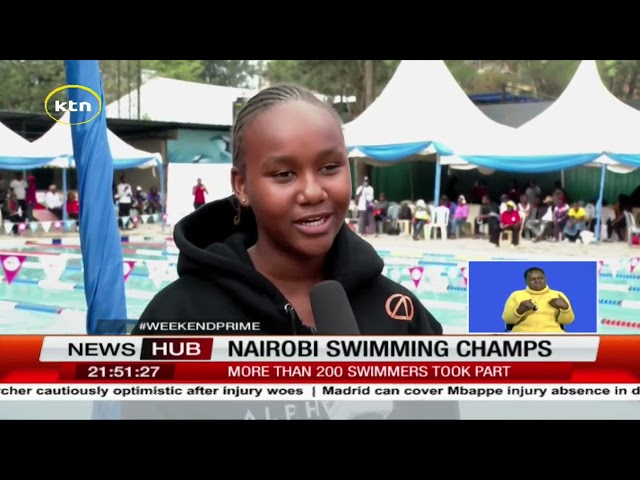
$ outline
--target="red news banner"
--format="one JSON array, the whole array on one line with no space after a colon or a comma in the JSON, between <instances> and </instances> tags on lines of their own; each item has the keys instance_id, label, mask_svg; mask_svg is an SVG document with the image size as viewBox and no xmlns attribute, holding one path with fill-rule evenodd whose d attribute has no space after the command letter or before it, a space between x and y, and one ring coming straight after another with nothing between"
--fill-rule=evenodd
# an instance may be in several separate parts
<instances>
[{"instance_id":1,"label":"red news banner","mask_svg":"<svg viewBox=\"0 0 640 480\"><path fill-rule=\"evenodd\" d=\"M640 337L610 336L506 336L376 337L333 337L315 336L293 337L166 337L0 336L0 383L65 383L249 383L253 384L338 383L361 384L472 383L640 383Z\"/></svg>"}]
</instances>

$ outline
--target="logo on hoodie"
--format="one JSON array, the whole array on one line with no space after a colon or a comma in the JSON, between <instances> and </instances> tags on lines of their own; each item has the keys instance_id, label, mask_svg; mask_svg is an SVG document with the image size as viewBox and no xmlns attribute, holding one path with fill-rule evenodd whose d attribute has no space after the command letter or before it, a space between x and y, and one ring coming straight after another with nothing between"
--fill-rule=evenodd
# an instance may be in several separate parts
<instances>
[{"instance_id":1,"label":"logo on hoodie","mask_svg":"<svg viewBox=\"0 0 640 480\"><path fill-rule=\"evenodd\" d=\"M414 316L414 306L410 297L400 294L394 294L389 297L385 303L385 307L387 315L394 320L411 321Z\"/></svg>"}]
</instances>

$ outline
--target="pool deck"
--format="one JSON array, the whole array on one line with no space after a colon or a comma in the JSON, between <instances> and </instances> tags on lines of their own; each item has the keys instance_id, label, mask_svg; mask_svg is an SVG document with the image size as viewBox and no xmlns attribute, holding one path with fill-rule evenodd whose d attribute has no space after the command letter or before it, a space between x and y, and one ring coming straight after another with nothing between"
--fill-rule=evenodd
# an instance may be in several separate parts
<instances>
[{"instance_id":1,"label":"pool deck","mask_svg":"<svg viewBox=\"0 0 640 480\"><path fill-rule=\"evenodd\" d=\"M523 240L518 248L512 248L506 243L498 248L492 246L487 240L477 239L420 240L416 242L408 236L396 236L382 235L378 237L365 237L376 249L400 251L405 250L446 255L454 255L471 259L506 258L552 260L590 259L597 260L640 258L640 247L636 246L631 247L627 244L622 242L609 243L605 242L595 245L544 242L534 243L529 240ZM77 232L64 233L54 232L33 234L29 232L19 236L0 236L0 248L18 247L26 242L46 243L51 239L76 239L68 241L77 244L79 236ZM129 237L129 241L162 243L172 236L170 230L159 225L140 225L135 229L122 232L122 237Z\"/></svg>"}]
</instances>

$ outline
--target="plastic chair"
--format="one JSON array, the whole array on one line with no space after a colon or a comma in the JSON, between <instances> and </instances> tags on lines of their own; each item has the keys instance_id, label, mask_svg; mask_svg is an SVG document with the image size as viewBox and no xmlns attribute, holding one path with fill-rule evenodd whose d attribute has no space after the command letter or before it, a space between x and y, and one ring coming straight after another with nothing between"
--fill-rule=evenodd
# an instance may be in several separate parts
<instances>
[{"instance_id":1,"label":"plastic chair","mask_svg":"<svg viewBox=\"0 0 640 480\"><path fill-rule=\"evenodd\" d=\"M633 237L636 235L640 235L640 229L636 223L635 219L631 212L625 211L624 214L626 222L627 240L628 245L631 246L633 245Z\"/></svg>"},{"instance_id":2,"label":"plastic chair","mask_svg":"<svg viewBox=\"0 0 640 480\"><path fill-rule=\"evenodd\" d=\"M430 211L432 222L425 225L425 239L432 239L432 230L437 229L440 231L441 237L445 241L448 237L448 228L450 213L450 209L444 206L440 206L434 209L430 207Z\"/></svg>"},{"instance_id":3,"label":"plastic chair","mask_svg":"<svg viewBox=\"0 0 640 480\"><path fill-rule=\"evenodd\" d=\"M501 232L501 239L504 240L504 236L506 235L506 239L510 245L511 244L513 243L513 233L510 229L505 231ZM521 221L520 226L519 233L519 237L520 241L523 237L524 227L524 221Z\"/></svg>"},{"instance_id":4,"label":"plastic chair","mask_svg":"<svg viewBox=\"0 0 640 480\"><path fill-rule=\"evenodd\" d=\"M398 228L402 234L411 234L412 232L412 225L411 220L400 219L394 221L396 228Z\"/></svg>"}]
</instances>

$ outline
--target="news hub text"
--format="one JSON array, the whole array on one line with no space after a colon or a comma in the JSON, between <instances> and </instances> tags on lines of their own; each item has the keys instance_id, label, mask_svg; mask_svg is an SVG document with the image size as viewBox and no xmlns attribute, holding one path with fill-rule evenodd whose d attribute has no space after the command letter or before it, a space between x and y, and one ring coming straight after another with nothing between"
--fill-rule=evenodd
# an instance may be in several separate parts
<instances>
[{"instance_id":1,"label":"news hub text","mask_svg":"<svg viewBox=\"0 0 640 480\"><path fill-rule=\"evenodd\" d=\"M512 358L517 357L549 357L552 353L550 340L519 340L510 341L464 340L452 344L445 340L348 340L310 340L229 340L226 355L230 360L237 358L316 358L320 357L337 358L410 358L433 357L440 358L454 356L463 358L484 357ZM212 358L213 343L212 339L152 338L144 338L142 344L140 359L155 359L163 360L174 359L208 360ZM90 343L77 343L69 342L67 353L69 357L96 356L113 356L136 357L138 352L135 342L115 343L94 342Z\"/></svg>"},{"instance_id":2,"label":"news hub text","mask_svg":"<svg viewBox=\"0 0 640 480\"><path fill-rule=\"evenodd\" d=\"M598 354L599 337L566 336L542 337L414 337L337 337L315 336L258 337L251 335L190 336L178 335L151 335L147 336L87 337L44 337L40 357L40 362L81 361L138 361L157 360L161 361L244 362L333 362L371 362L380 361L403 362L572 362L595 362Z\"/></svg>"}]
</instances>

